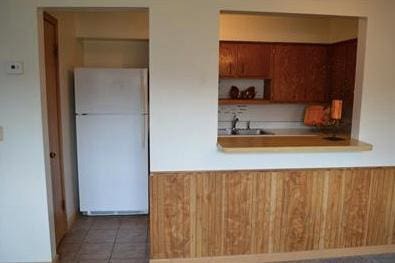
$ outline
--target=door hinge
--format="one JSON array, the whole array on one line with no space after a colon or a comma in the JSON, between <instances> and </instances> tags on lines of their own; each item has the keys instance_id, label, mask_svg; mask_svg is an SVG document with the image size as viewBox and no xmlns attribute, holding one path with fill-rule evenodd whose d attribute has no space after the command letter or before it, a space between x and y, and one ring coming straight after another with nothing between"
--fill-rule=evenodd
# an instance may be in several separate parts
<instances>
[{"instance_id":1,"label":"door hinge","mask_svg":"<svg viewBox=\"0 0 395 263\"><path fill-rule=\"evenodd\" d=\"M65 211L66 211L66 204L65 200L62 200L62 210Z\"/></svg>"}]
</instances>

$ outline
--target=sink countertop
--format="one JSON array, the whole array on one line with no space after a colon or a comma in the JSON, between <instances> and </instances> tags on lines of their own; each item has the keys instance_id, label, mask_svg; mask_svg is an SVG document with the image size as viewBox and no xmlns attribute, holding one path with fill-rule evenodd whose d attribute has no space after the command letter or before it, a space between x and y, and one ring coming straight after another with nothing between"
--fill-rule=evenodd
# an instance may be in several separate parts
<instances>
[{"instance_id":1,"label":"sink countertop","mask_svg":"<svg viewBox=\"0 0 395 263\"><path fill-rule=\"evenodd\" d=\"M324 135L317 133L319 134L305 135L284 135L280 136L272 135L250 136L219 136L217 142L218 148L224 152L349 152L368 151L372 150L372 145L355 139L345 138L344 140L336 141L326 140Z\"/></svg>"}]
</instances>

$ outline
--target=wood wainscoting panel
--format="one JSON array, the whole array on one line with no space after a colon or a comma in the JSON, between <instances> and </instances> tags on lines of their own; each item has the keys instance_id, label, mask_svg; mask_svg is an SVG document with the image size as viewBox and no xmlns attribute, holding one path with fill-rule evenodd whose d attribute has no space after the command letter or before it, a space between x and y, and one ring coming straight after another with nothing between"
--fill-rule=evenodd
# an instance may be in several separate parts
<instances>
[{"instance_id":1,"label":"wood wainscoting panel","mask_svg":"<svg viewBox=\"0 0 395 263\"><path fill-rule=\"evenodd\" d=\"M310 250L315 249L319 249L321 224L323 220L323 212L321 207L323 198L324 180L325 173L317 173L314 171L305 172L301 171L290 171L286 173L282 172L273 174L272 180L276 180L275 218L273 224L273 229L272 233L273 237L273 252L284 252Z\"/></svg>"},{"instance_id":2,"label":"wood wainscoting panel","mask_svg":"<svg viewBox=\"0 0 395 263\"><path fill-rule=\"evenodd\" d=\"M307 169L254 171L226 171L155 173L150 177L150 254L152 259L181 258L191 258L282 253L301 251L309 251L333 249L350 249L369 246L383 246L395 244L395 167L381 168Z\"/></svg>"}]
</instances>

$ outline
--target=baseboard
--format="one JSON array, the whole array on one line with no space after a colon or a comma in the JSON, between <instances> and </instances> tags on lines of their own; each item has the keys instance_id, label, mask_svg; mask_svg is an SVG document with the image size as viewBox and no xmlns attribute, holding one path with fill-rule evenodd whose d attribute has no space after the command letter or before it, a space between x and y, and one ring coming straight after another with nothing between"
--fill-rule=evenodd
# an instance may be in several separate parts
<instances>
[{"instance_id":1,"label":"baseboard","mask_svg":"<svg viewBox=\"0 0 395 263\"><path fill-rule=\"evenodd\" d=\"M59 254L56 254L55 258L52 260L52 263L60 263Z\"/></svg>"},{"instance_id":2,"label":"baseboard","mask_svg":"<svg viewBox=\"0 0 395 263\"><path fill-rule=\"evenodd\" d=\"M70 231L72 227L75 223L77 219L78 215L78 212L75 211L71 216L67 217L67 223L68 231Z\"/></svg>"},{"instance_id":3,"label":"baseboard","mask_svg":"<svg viewBox=\"0 0 395 263\"><path fill-rule=\"evenodd\" d=\"M354 256L382 254L389 253L394 253L395 249L395 245L386 245L384 246L356 247L357 248L330 249L308 251L292 252L282 253L260 254L224 256L193 258L183 258L161 259L150 259L150 263L184 262L189 263L191 262L196 263L233 263L237 262L250 263L276 262L280 262L302 260L319 259Z\"/></svg>"}]
</instances>

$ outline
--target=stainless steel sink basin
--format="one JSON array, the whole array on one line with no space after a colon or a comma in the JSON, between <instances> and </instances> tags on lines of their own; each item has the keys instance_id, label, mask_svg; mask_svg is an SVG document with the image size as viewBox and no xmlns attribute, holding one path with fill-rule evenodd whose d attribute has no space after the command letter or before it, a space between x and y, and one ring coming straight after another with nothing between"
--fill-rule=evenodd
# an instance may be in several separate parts
<instances>
[{"instance_id":1,"label":"stainless steel sink basin","mask_svg":"<svg viewBox=\"0 0 395 263\"><path fill-rule=\"evenodd\" d=\"M274 133L268 132L262 129L237 129L232 131L232 129L219 129L218 132L219 135L223 135L227 136L228 135L241 135L239 136L248 135L274 135Z\"/></svg>"},{"instance_id":2,"label":"stainless steel sink basin","mask_svg":"<svg viewBox=\"0 0 395 263\"><path fill-rule=\"evenodd\" d=\"M273 133L268 132L262 129L237 129L234 135L273 135Z\"/></svg>"}]
</instances>

